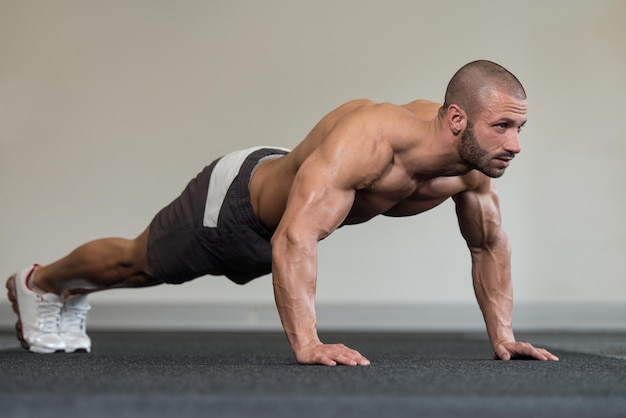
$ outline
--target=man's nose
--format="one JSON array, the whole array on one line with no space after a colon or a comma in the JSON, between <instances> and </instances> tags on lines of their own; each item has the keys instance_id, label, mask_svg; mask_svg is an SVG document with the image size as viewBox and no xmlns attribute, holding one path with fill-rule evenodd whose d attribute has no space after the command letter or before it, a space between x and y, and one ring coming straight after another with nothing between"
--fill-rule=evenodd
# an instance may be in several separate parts
<instances>
[{"instance_id":1,"label":"man's nose","mask_svg":"<svg viewBox=\"0 0 626 418\"><path fill-rule=\"evenodd\" d=\"M517 154L521 152L521 148L519 138L519 133L515 131L508 140L505 144L505 147L504 147L506 151L511 152Z\"/></svg>"}]
</instances>

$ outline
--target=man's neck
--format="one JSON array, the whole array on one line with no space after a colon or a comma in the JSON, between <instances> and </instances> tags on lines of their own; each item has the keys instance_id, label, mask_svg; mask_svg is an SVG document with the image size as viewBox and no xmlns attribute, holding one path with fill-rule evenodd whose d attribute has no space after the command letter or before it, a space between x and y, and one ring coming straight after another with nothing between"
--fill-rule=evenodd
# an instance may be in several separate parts
<instances>
[{"instance_id":1,"label":"man's neck","mask_svg":"<svg viewBox=\"0 0 626 418\"><path fill-rule=\"evenodd\" d=\"M427 128L424 134L421 146L414 151L422 156L426 156L426 165L423 158L415 158L416 164L412 169L418 177L440 177L457 176L466 174L473 169L460 157L458 149L459 147L460 134L456 135L449 129L445 122L445 112L443 116L440 113L427 124Z\"/></svg>"}]
</instances>

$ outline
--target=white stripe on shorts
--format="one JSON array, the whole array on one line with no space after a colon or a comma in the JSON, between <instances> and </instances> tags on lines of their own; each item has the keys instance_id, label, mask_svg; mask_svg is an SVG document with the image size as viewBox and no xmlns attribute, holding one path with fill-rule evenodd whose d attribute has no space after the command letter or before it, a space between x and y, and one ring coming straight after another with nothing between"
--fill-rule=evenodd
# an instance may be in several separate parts
<instances>
[{"instance_id":1,"label":"white stripe on shorts","mask_svg":"<svg viewBox=\"0 0 626 418\"><path fill-rule=\"evenodd\" d=\"M257 150L267 148L288 151L290 150L278 147L260 146L230 153L222 157L217 163L210 176L208 190L203 220L203 226L208 227L216 227L218 221L219 213L228 190L235 177L236 177L245 159L252 153Z\"/></svg>"}]
</instances>

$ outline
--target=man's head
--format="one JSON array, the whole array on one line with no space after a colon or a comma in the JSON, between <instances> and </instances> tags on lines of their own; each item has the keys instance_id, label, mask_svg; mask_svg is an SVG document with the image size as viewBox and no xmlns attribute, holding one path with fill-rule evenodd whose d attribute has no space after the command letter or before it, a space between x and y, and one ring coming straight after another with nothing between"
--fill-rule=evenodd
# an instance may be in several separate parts
<instances>
[{"instance_id":1,"label":"man's head","mask_svg":"<svg viewBox=\"0 0 626 418\"><path fill-rule=\"evenodd\" d=\"M459 155L471 167L478 170L491 177L501 177L510 161L520 150L518 138L519 131L526 121L526 94L522 85L514 75L499 65L489 61L482 60L469 63L460 69L452 78L447 88L442 113L446 116L455 135L460 135L459 144Z\"/></svg>"},{"instance_id":2,"label":"man's head","mask_svg":"<svg viewBox=\"0 0 626 418\"><path fill-rule=\"evenodd\" d=\"M447 109L452 103L460 106L467 114L471 122L480 114L489 100L491 91L495 90L521 100L527 100L525 91L519 80L511 73L502 66L487 60L479 60L467 64L457 71L449 82L446 90L443 108Z\"/></svg>"}]
</instances>

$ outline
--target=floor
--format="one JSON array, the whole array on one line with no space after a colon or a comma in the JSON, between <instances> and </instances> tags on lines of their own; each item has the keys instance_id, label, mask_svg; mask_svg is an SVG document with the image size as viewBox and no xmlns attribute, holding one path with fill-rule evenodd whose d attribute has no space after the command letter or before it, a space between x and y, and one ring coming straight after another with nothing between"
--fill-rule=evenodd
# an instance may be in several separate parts
<instances>
[{"instance_id":1,"label":"floor","mask_svg":"<svg viewBox=\"0 0 626 418\"><path fill-rule=\"evenodd\" d=\"M11 331L0 332L0 410L5 417L79 417L270 417L495 417L626 417L626 333L581 333L547 332L519 334L518 337L546 347L560 357L560 362L516 361L494 361L486 337L480 333L322 333L323 341L342 342L360 351L371 360L372 366L355 368L347 367L301 366L295 363L285 338L281 333L169 332L92 332L93 350L91 354L33 354L20 348Z\"/></svg>"}]
</instances>

